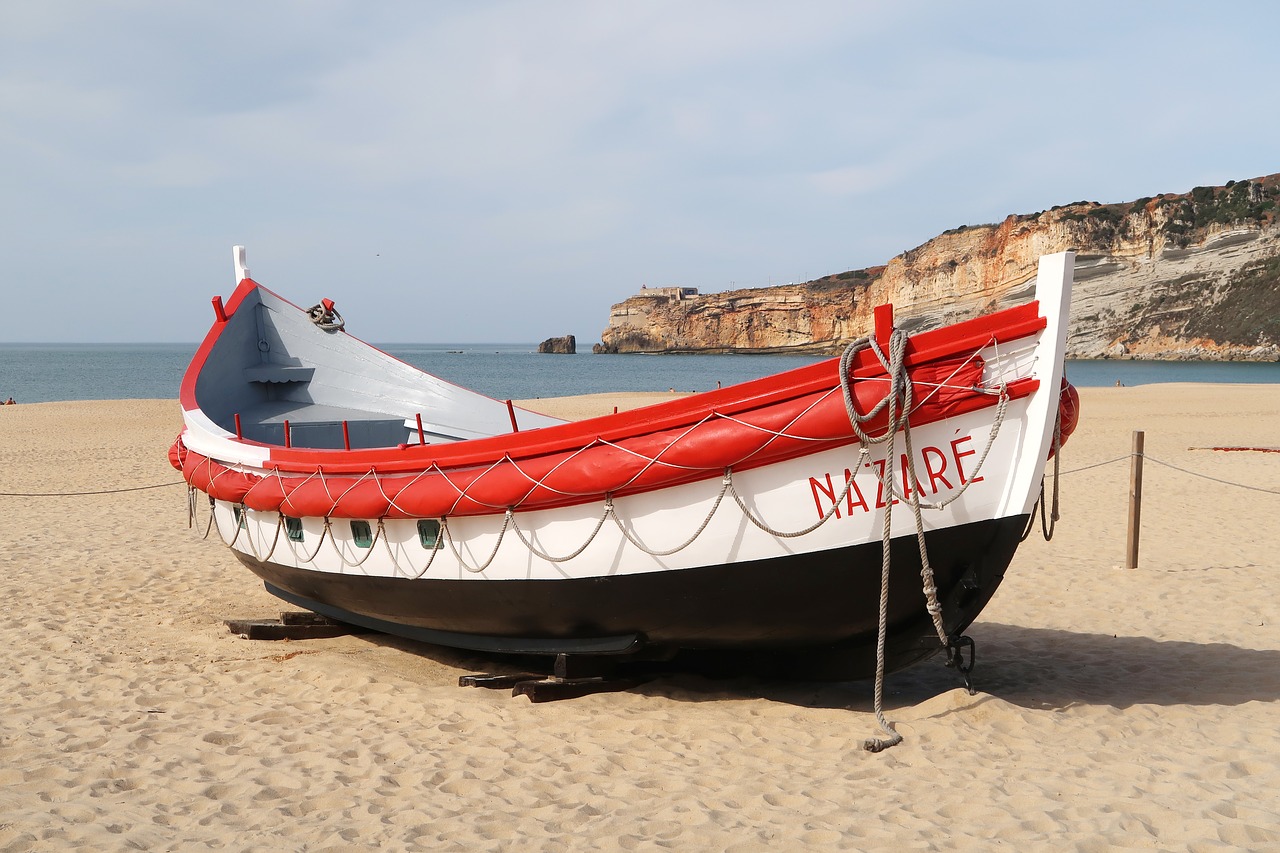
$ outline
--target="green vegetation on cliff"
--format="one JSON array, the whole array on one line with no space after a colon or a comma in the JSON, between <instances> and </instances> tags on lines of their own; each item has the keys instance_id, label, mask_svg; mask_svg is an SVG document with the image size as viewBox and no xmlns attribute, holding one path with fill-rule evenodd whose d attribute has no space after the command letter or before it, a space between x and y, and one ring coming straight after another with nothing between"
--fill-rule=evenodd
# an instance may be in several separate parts
<instances>
[{"instance_id":1,"label":"green vegetation on cliff","mask_svg":"<svg viewBox=\"0 0 1280 853\"><path fill-rule=\"evenodd\" d=\"M1214 302L1208 310L1192 311L1184 329L1187 337L1202 337L1221 342L1250 343L1261 340L1280 341L1280 254L1245 265L1232 276L1220 301Z\"/></svg>"},{"instance_id":2,"label":"green vegetation on cliff","mask_svg":"<svg viewBox=\"0 0 1280 853\"><path fill-rule=\"evenodd\" d=\"M1224 225L1266 222L1273 216L1280 193L1280 183L1272 179L1257 181L1232 181L1222 187L1196 187L1187 195L1162 197L1156 201L1157 207L1169 207L1168 218L1162 229L1170 242L1179 247L1187 246L1196 232L1214 225Z\"/></svg>"}]
</instances>

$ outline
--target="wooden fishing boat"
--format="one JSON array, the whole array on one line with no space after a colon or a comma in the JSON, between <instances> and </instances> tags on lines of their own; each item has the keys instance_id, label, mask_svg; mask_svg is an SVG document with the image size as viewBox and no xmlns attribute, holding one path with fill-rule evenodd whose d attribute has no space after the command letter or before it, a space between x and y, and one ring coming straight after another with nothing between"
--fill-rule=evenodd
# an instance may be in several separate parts
<instances>
[{"instance_id":1,"label":"wooden fishing boat","mask_svg":"<svg viewBox=\"0 0 1280 853\"><path fill-rule=\"evenodd\" d=\"M642 656L694 649L837 650L860 676L872 673L879 634L885 668L901 667L954 644L996 590L1034 512L1048 459L1074 426L1077 397L1062 375L1073 262L1071 253L1042 257L1032 299L974 319L912 336L894 327L891 307L876 309L874 329L841 357L738 385L587 421L565 422L472 392L411 367L349 335L331 301L302 309L253 281L236 246L237 289L226 303L214 298L215 320L183 379L180 396L185 426L169 454L192 490L207 495L211 527L273 595L336 620L436 644L506 653Z\"/></svg>"}]
</instances>

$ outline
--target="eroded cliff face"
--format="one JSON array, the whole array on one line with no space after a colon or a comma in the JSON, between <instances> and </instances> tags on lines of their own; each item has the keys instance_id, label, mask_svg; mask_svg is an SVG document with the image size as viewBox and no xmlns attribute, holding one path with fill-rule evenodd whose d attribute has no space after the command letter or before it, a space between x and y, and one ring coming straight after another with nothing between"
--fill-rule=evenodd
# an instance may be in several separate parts
<instances>
[{"instance_id":1,"label":"eroded cliff face","mask_svg":"<svg viewBox=\"0 0 1280 853\"><path fill-rule=\"evenodd\" d=\"M1040 255L1073 249L1077 254L1068 349L1075 358L1123 358L1280 360L1280 174L1262 178L1119 204L1076 203L1036 214L1011 216L999 224L954 229L877 267L843 273L803 284L679 297L670 289L638 295L614 306L597 352L834 352L872 328L874 306L893 302L898 323L913 330L937 327L1028 298Z\"/></svg>"}]
</instances>

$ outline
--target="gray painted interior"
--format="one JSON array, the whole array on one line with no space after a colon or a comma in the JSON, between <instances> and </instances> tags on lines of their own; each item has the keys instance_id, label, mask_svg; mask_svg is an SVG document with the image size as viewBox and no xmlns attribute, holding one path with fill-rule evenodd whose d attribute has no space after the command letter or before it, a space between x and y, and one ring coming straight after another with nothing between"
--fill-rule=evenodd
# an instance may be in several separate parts
<instances>
[{"instance_id":1,"label":"gray painted interior","mask_svg":"<svg viewBox=\"0 0 1280 853\"><path fill-rule=\"evenodd\" d=\"M326 331L315 325L305 311L260 287L245 298L229 318L197 380L196 399L204 413L227 431L235 432L235 416L239 413L243 438L266 443L284 445L284 422L288 419L291 443L294 447L343 448L342 424L345 420L352 448L384 447L419 442L415 416L421 415L427 443L461 440L511 432L511 422L506 404L424 373L341 331ZM517 408L517 423L522 430L562 423L557 419Z\"/></svg>"}]
</instances>

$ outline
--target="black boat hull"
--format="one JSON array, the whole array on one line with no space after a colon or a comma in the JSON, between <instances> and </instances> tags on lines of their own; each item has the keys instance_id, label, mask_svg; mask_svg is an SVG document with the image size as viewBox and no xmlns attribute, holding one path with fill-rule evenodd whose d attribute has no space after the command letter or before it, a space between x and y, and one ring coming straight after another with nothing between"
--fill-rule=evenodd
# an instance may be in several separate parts
<instances>
[{"instance_id":1,"label":"black boat hull","mask_svg":"<svg viewBox=\"0 0 1280 853\"><path fill-rule=\"evenodd\" d=\"M644 655L686 649L802 653L811 657L829 654L840 662L839 677L858 678L874 675L882 551L879 541L837 550L710 567L628 575L556 580L467 580L387 578L319 572L264 562L238 551L236 557L265 581L268 590L286 601L340 621L427 643L496 653ZM970 625L997 589L1025 530L1028 516L1014 516L927 532L926 541L948 635L957 635ZM891 541L886 670L900 669L939 651L940 644L924 605L917 538L908 535Z\"/></svg>"}]
</instances>

